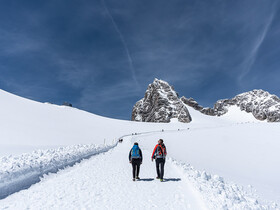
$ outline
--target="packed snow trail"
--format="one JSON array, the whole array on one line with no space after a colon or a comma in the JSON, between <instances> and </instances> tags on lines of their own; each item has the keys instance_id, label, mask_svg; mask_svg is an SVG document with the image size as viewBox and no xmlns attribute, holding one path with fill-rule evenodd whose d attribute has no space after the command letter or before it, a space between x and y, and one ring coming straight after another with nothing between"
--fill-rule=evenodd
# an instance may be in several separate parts
<instances>
[{"instance_id":1,"label":"packed snow trail","mask_svg":"<svg viewBox=\"0 0 280 210\"><path fill-rule=\"evenodd\" d=\"M76 164L83 160L107 151L118 145L115 143L111 145L76 145L65 147L61 147L56 149L40 150L35 151L31 153L25 153L20 156L15 157L11 156L7 158L8 157L0 157L0 200L12 194L21 190L29 188L33 184L39 182L41 177L46 174L51 173L55 173L60 170L65 168Z\"/></svg>"},{"instance_id":2,"label":"packed snow trail","mask_svg":"<svg viewBox=\"0 0 280 210\"><path fill-rule=\"evenodd\" d=\"M157 208L164 209L204 209L204 204L200 196L188 182L182 178L180 174L171 163L167 161L165 168L165 175L166 181L162 183L155 179L156 174L155 169L155 163L150 160L151 153L144 150L143 153L144 160L140 172L140 181L132 182L132 168L128 161L128 153L132 146L128 136L123 143L106 153L98 155L66 169L54 174L45 175L42 181L30 187L29 189L18 192L0 201L1 208L6 209L103 209L153 209Z\"/></svg>"}]
</instances>

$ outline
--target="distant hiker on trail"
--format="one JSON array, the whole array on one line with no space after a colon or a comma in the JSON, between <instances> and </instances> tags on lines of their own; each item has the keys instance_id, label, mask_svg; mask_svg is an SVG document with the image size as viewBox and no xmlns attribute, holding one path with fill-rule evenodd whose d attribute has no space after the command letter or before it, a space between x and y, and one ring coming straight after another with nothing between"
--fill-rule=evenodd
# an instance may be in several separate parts
<instances>
[{"instance_id":1,"label":"distant hiker on trail","mask_svg":"<svg viewBox=\"0 0 280 210\"><path fill-rule=\"evenodd\" d=\"M140 168L140 164L141 166L143 158L142 156L142 152L137 142L135 142L133 147L132 148L129 153L129 161L132 165L133 171L133 181L135 181L135 177L138 181L140 179L139 176Z\"/></svg>"},{"instance_id":2,"label":"distant hiker on trail","mask_svg":"<svg viewBox=\"0 0 280 210\"><path fill-rule=\"evenodd\" d=\"M158 142L158 144L156 145L152 154L152 162L154 158L155 160L156 158L156 163L157 179L160 179L161 183L163 180L164 172L165 158L167 154L165 145L164 144L162 139L161 138Z\"/></svg>"}]
</instances>

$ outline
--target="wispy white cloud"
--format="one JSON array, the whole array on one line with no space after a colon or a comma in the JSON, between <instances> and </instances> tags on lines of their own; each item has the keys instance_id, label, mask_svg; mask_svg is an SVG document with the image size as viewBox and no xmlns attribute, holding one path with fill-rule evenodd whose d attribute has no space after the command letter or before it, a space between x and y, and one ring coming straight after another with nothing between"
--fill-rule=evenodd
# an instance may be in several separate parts
<instances>
[{"instance_id":1,"label":"wispy white cloud","mask_svg":"<svg viewBox=\"0 0 280 210\"><path fill-rule=\"evenodd\" d=\"M245 76L249 74L252 68L252 67L256 60L259 50L263 43L269 30L274 18L275 12L276 11L272 11L269 15L266 21L262 30L257 37L255 42L248 55L242 64L243 68L241 73L239 77L238 76L238 81L241 82Z\"/></svg>"},{"instance_id":2,"label":"wispy white cloud","mask_svg":"<svg viewBox=\"0 0 280 210\"><path fill-rule=\"evenodd\" d=\"M175 1L144 1L106 0L90 1L86 0L77 4L58 4L49 3L50 8L44 4L43 9L35 13L30 9L22 16L23 22L14 23L8 14L6 20L1 19L3 25L7 25L0 29L0 56L4 60L3 65L10 68L6 78L15 78L14 83L21 85L10 89L24 89L23 95L39 95L43 98L56 94L56 98L64 98L66 91L73 92L71 102L77 106L92 111L98 110L107 114L126 113L137 99L142 97L148 84L156 77L166 80L176 87L181 94L194 97L199 97L205 101L214 97L219 98L223 92L227 97L230 91L244 91L243 80L245 76L252 75L256 77L256 85L260 81L257 70L253 70L259 55L267 55L273 51L279 51L276 43L274 49L267 50L264 44L272 45L270 38L277 28L278 16L276 7L271 6L272 1L263 1L252 5L252 1L212 1L203 1L192 3L183 0ZM54 88L50 91L38 89L33 83L46 87ZM25 71L26 75L27 80L19 84ZM251 77L247 84L253 86ZM28 81L30 76L34 77L32 82ZM8 55L12 59L4 59ZM35 74L40 71L45 74ZM12 60L11 65L7 62ZM277 66L276 61L273 67Z\"/></svg>"},{"instance_id":3,"label":"wispy white cloud","mask_svg":"<svg viewBox=\"0 0 280 210\"><path fill-rule=\"evenodd\" d=\"M0 42L1 46L0 53L6 56L9 55L17 55L29 52L33 52L38 50L45 46L44 42L37 40L34 38L28 36L27 34L23 33L19 33L8 30L5 30L1 29L0 32Z\"/></svg>"},{"instance_id":4,"label":"wispy white cloud","mask_svg":"<svg viewBox=\"0 0 280 210\"><path fill-rule=\"evenodd\" d=\"M139 83L137 79L133 62L131 55L126 42L124 37L118 26L113 17L106 4L105 0L101 0L105 10L112 23L114 28L118 34L123 46L126 53L129 65L131 72L132 77L137 86L138 89L139 87Z\"/></svg>"}]
</instances>

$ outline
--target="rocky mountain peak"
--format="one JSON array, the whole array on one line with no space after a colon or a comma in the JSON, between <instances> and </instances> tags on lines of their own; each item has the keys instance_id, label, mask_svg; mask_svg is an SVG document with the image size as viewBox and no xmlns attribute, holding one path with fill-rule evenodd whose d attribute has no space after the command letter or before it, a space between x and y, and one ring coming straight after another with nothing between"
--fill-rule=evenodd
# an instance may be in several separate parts
<instances>
[{"instance_id":1,"label":"rocky mountain peak","mask_svg":"<svg viewBox=\"0 0 280 210\"><path fill-rule=\"evenodd\" d=\"M280 98L266 91L260 89L256 89L248 92L242 93L230 99L225 99L219 100L214 104L213 108L200 106L193 98L179 97L178 93L174 89L173 87L163 80L155 79L148 87L146 92L144 98L137 102L133 108L132 117L132 121L155 122L170 122L170 119L177 118L181 122L191 122L191 117L187 108L188 107L192 107L196 110L204 114L212 116L220 116L227 113L229 107L234 105L239 107L243 111L253 114L254 117L259 120L266 120L269 122L280 122Z\"/></svg>"},{"instance_id":2,"label":"rocky mountain peak","mask_svg":"<svg viewBox=\"0 0 280 210\"><path fill-rule=\"evenodd\" d=\"M252 113L255 118L259 120L266 120L269 122L280 122L280 98L275 95L273 95L266 91L260 89L258 90L254 90L237 95L231 99L225 99L219 100L214 104L213 108L204 108L195 101L195 99L182 97L181 99L185 104L194 108L202 113L213 116L219 116L223 115L228 112L228 107L235 105L239 107L243 111L250 113Z\"/></svg>"},{"instance_id":3,"label":"rocky mountain peak","mask_svg":"<svg viewBox=\"0 0 280 210\"><path fill-rule=\"evenodd\" d=\"M254 90L240 94L231 99L233 103L240 107L241 110L244 110L253 114L255 118L259 119L260 120L266 120L269 122L279 122L280 120L280 98L275 95L269 93L269 92L260 89L258 90Z\"/></svg>"},{"instance_id":4,"label":"rocky mountain peak","mask_svg":"<svg viewBox=\"0 0 280 210\"><path fill-rule=\"evenodd\" d=\"M145 94L144 98L137 102L133 108L132 117L132 121L153 122L169 122L173 118L177 118L181 122L186 122L186 123L191 121L191 117L186 106L182 102L179 98L178 93L176 93L173 87L163 80L155 79L148 87Z\"/></svg>"}]
</instances>

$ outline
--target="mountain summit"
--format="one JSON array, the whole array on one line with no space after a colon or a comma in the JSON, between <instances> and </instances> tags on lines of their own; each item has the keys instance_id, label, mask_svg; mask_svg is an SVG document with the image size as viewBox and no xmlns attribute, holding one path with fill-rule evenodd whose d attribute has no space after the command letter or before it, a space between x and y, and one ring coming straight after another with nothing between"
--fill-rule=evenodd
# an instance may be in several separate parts
<instances>
[{"instance_id":1,"label":"mountain summit","mask_svg":"<svg viewBox=\"0 0 280 210\"><path fill-rule=\"evenodd\" d=\"M215 116L219 116L223 115L227 113L229 107L235 105L239 107L241 111L245 111L248 113L252 113L255 118L259 120L266 120L269 122L280 122L280 98L275 95L273 95L266 91L260 89L258 90L254 90L236 95L233 99L225 99L219 100L215 103L213 108L204 108L200 105L192 98L188 98L182 97L181 99L186 105L190 106L204 114Z\"/></svg>"},{"instance_id":2,"label":"mountain summit","mask_svg":"<svg viewBox=\"0 0 280 210\"><path fill-rule=\"evenodd\" d=\"M132 117L132 121L153 122L170 122L171 118L178 118L179 122L189 123L192 119L187 107L191 107L200 112L206 115L215 116L220 116L226 114L230 106L235 106L239 107L241 111L245 111L248 113L252 113L255 118L259 120L266 120L269 122L280 122L280 98L275 95L273 95L266 91L260 89L258 90L254 90L237 95L233 98L219 100L214 104L213 108L206 107L206 108L198 104L193 98L179 97L172 86L170 86L166 81L155 79L153 83L149 85L144 98L137 102L133 108Z\"/></svg>"},{"instance_id":3,"label":"mountain summit","mask_svg":"<svg viewBox=\"0 0 280 210\"><path fill-rule=\"evenodd\" d=\"M163 80L155 79L153 83L149 85L146 91L144 98L138 101L133 108L132 115L132 121L151 122L169 122L173 118L177 118L181 122L187 123L191 121L191 117L187 108L183 102L179 99L178 93L175 92L173 87Z\"/></svg>"}]
</instances>

